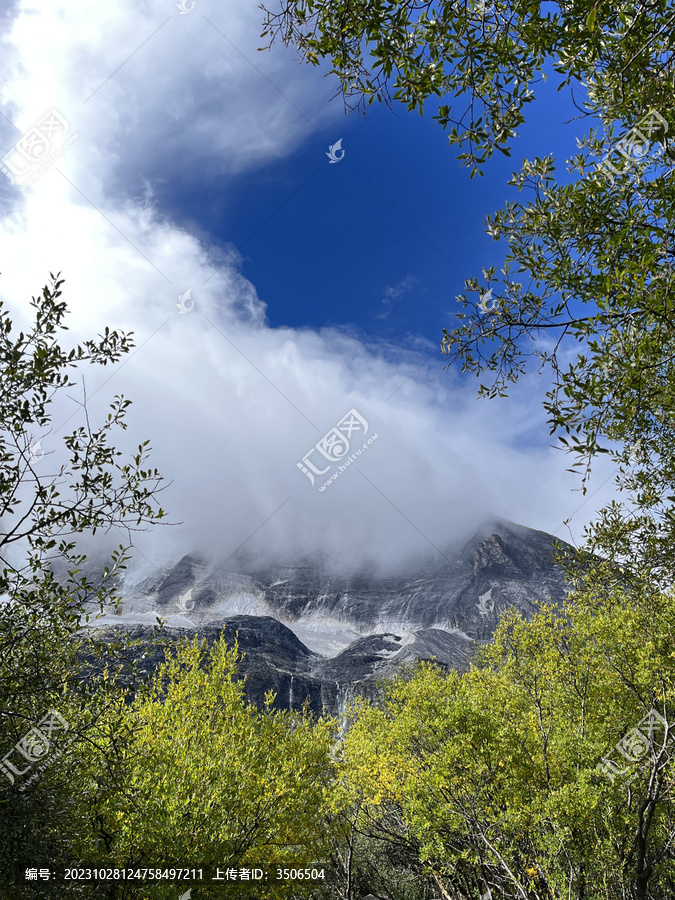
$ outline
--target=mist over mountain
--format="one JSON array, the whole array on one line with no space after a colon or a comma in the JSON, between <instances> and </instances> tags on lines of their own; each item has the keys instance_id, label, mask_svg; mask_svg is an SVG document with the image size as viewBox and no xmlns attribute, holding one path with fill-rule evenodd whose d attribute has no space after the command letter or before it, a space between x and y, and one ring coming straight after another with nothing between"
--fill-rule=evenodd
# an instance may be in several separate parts
<instances>
[{"instance_id":1,"label":"mist over mountain","mask_svg":"<svg viewBox=\"0 0 675 900\"><path fill-rule=\"evenodd\" d=\"M237 638L243 657L241 669L249 699L260 704L266 691L273 688L279 708L299 708L307 699L314 712L338 712L355 689L369 694L377 678L416 658L435 659L440 665L465 670L477 645L491 639L501 615L510 607L531 618L540 602L561 603L569 589L554 556L555 537L493 516L482 523L468 540L456 542L434 559L402 573L388 576L378 572L338 575L319 560L306 559L299 563L262 565L240 557L219 564L195 551L140 580L127 579L122 604L95 622L97 627L112 631L125 628L138 638L148 634L160 618L165 624L165 632L172 641L198 634L213 643L222 631L229 644ZM162 660L159 650L142 663L148 672Z\"/></svg>"}]
</instances>

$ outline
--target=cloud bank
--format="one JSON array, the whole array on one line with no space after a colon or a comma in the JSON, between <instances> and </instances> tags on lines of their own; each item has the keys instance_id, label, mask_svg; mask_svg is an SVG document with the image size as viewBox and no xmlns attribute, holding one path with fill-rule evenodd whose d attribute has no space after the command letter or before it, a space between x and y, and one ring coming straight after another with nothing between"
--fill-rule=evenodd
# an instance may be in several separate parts
<instances>
[{"instance_id":1,"label":"cloud bank","mask_svg":"<svg viewBox=\"0 0 675 900\"><path fill-rule=\"evenodd\" d=\"M476 401L475 388L444 370L430 336L423 336L431 351L415 353L334 329L270 328L254 285L242 277L239 252L179 227L154 199L154 188L166 180L212 180L225 206L236 177L291 154L322 127L342 116L342 109L327 104L330 89L319 72L300 67L282 47L256 56L261 13L254 4L198 2L192 13L181 16L175 4L152 0L139 4L60 3L16 6L4 24L1 103L3 155L51 109L57 109L76 138L25 192L0 175L3 258L0 295L19 327L31 320L30 300L57 270L66 278L63 296L71 312L63 342L66 346L109 328L135 332L136 351L113 369L86 367L75 375L79 385L57 400L52 432L43 439L45 473L58 462L62 436L82 422L81 380L84 376L91 424L102 420L115 393L131 398L128 432L119 432L119 448L131 453L142 440L151 439L153 464L172 482L161 499L175 525L138 536L138 563L155 566L195 548L223 559L241 551L267 562L322 554L335 568L398 571L420 556L437 554L491 513L565 536L559 525L584 499L571 493L579 481L564 471L569 460L549 447L541 401L545 388L534 376L516 387L508 401ZM576 534L612 489L609 483L574 518ZM318 490L356 449L376 433L377 437L324 491ZM352 409L367 426L367 435L337 427ZM331 467L312 484L301 467L309 452L316 470ZM332 432L324 454L313 448ZM596 485L611 472L599 465Z\"/></svg>"}]
</instances>

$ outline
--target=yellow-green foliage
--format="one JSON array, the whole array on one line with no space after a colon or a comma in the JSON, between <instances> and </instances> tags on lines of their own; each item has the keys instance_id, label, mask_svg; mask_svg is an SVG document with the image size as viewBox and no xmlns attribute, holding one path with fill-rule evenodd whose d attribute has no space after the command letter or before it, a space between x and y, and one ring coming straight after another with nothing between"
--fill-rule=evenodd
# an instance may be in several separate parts
<instances>
[{"instance_id":1,"label":"yellow-green foliage","mask_svg":"<svg viewBox=\"0 0 675 900\"><path fill-rule=\"evenodd\" d=\"M674 598L653 591L585 590L573 596L564 611L545 606L530 624L514 613L504 618L491 645L484 649L476 665L465 675L445 674L432 664L422 664L391 682L380 705L359 704L352 712L352 725L340 752L344 795L362 806L362 823L371 823L394 809L404 824L402 831L419 845L420 857L451 897L474 898L490 886L494 896L529 898L567 897L610 898L661 896L674 873L669 844L674 825L667 754L655 759L649 754L614 783L596 767L604 756L625 762L614 746L654 708L669 721L673 699L675 616ZM647 881L656 894L639 894Z\"/></svg>"},{"instance_id":2,"label":"yellow-green foliage","mask_svg":"<svg viewBox=\"0 0 675 900\"><path fill-rule=\"evenodd\" d=\"M209 653L195 638L157 670L151 691L115 714L133 729L133 738L125 743L118 763L127 783L103 798L99 815L106 833L114 835L113 856L120 863L168 867L219 866L223 868L294 866L301 867L319 859L326 846L324 816L327 790L333 774L329 753L334 739L334 724L328 720L312 721L308 715L275 711L269 694L265 710L259 711L245 701L242 683L236 680L237 648L229 649L222 639ZM250 884L245 896L290 897L289 889ZM230 896L221 885L198 885L199 896ZM168 887L160 887L142 895L163 897ZM232 885L232 894L241 897L242 886ZM303 889L294 888L298 897Z\"/></svg>"}]
</instances>

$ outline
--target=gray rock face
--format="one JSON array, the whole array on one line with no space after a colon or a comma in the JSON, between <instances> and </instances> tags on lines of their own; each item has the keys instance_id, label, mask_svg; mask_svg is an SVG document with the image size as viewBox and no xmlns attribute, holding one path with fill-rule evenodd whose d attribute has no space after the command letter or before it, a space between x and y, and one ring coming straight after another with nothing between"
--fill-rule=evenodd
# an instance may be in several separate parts
<instances>
[{"instance_id":1,"label":"gray rock face","mask_svg":"<svg viewBox=\"0 0 675 900\"><path fill-rule=\"evenodd\" d=\"M553 537L501 519L490 519L464 544L447 550L442 559L403 576L378 577L365 574L341 576L326 572L318 563L242 570L213 566L196 554L189 554L170 568L147 579L124 600L118 615L105 618L103 625L147 630L159 614L166 622L171 640L196 632L214 641L222 628L229 643L238 631L247 691L250 700L260 704L267 689L276 691L276 706L298 708L307 699L314 712L338 712L354 689L370 693L377 678L416 658L435 658L440 665L466 670L475 644L491 639L502 612L513 607L529 619L540 601L561 602L568 591L562 573L553 560Z\"/></svg>"}]
</instances>

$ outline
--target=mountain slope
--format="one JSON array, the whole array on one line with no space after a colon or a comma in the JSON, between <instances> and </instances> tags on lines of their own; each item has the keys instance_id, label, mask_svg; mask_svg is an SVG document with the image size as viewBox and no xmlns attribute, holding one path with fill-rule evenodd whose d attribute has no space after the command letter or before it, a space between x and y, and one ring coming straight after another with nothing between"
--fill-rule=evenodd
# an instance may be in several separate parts
<instances>
[{"instance_id":1,"label":"mountain slope","mask_svg":"<svg viewBox=\"0 0 675 900\"><path fill-rule=\"evenodd\" d=\"M277 706L300 706L307 696L317 713L323 706L335 712L344 701L344 685L368 686L381 674L393 671L401 662L433 657L441 664L464 670L468 666L474 643L491 639L502 612L513 607L529 618L540 601L561 602L568 591L562 573L553 560L553 536L496 518L486 521L466 543L447 550L441 560L401 576L334 575L315 562L264 568L214 565L198 554L190 554L142 582L125 599L118 613L98 621L98 626L149 629L159 615L166 621L172 640L195 631L214 640L222 627L229 641L239 629L249 696L259 703L267 686L277 690Z\"/></svg>"}]
</instances>

